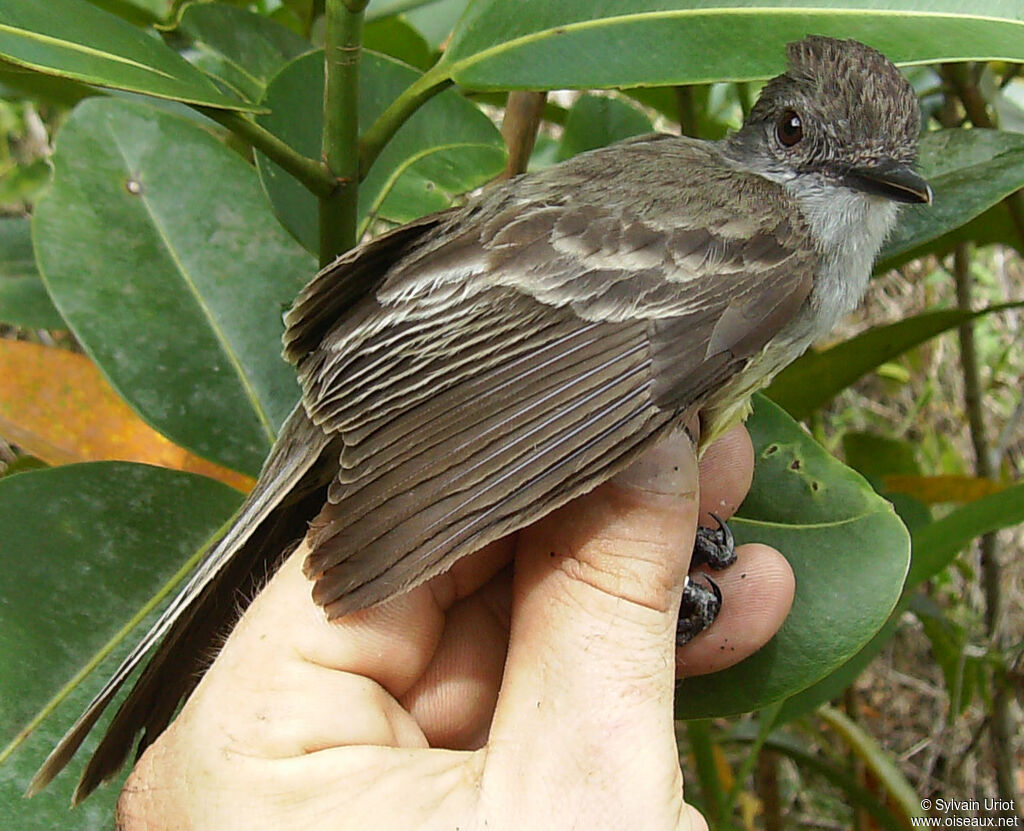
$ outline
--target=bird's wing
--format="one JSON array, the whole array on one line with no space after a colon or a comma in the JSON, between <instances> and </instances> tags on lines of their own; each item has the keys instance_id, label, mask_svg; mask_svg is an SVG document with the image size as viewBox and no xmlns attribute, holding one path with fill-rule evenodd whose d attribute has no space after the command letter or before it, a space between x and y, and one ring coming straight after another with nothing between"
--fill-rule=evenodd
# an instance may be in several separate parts
<instances>
[{"instance_id":1,"label":"bird's wing","mask_svg":"<svg viewBox=\"0 0 1024 831\"><path fill-rule=\"evenodd\" d=\"M787 216L788 202L770 187L768 208L750 209L751 194L742 192L731 208L691 191L680 196L652 188L619 198L605 165L599 175L584 169L572 186L572 202L541 185L533 192L509 186L466 208L394 266L378 290L326 333L318 348L297 358L305 406L313 423L345 440L340 471L324 508L311 525L306 572L316 579L315 596L332 617L371 605L447 569L459 557L528 523L611 476L739 370L789 321L808 297L818 260L800 222ZM763 179L737 176L746 188L766 188ZM701 187L699 172L677 187ZM303 315L291 315L288 330L302 328ZM675 214L650 203L671 198ZM638 165L626 164L624 176L634 179Z\"/></svg>"}]
</instances>

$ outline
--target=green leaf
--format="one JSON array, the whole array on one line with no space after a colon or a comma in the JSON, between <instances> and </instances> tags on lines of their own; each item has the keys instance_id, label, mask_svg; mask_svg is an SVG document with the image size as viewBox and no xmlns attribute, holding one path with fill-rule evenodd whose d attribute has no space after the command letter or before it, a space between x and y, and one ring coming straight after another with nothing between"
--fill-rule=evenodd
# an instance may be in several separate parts
<instances>
[{"instance_id":1,"label":"green leaf","mask_svg":"<svg viewBox=\"0 0 1024 831\"><path fill-rule=\"evenodd\" d=\"M843 455L849 465L867 477L879 477L889 474L921 474L921 468L916 458L917 446L909 441L887 437L860 431L846 431L842 437Z\"/></svg>"},{"instance_id":2,"label":"green leaf","mask_svg":"<svg viewBox=\"0 0 1024 831\"><path fill-rule=\"evenodd\" d=\"M121 645L100 667L112 671L115 663L132 644L123 627L175 575L184 561L206 542L242 499L236 491L204 477L152 467L125 463L95 463L30 472L0 479L0 560L15 578L0 583L0 658L5 670L0 676L0 746L6 745L40 713L56 691L118 637ZM68 804L75 777L66 775L36 799L24 800L21 795L31 776L63 730L72 722L98 684L82 685L0 769L0 826L7 828L112 828L111 810L119 788L111 787L69 816ZM94 736L83 750L90 751L98 737Z\"/></svg>"},{"instance_id":3,"label":"green leaf","mask_svg":"<svg viewBox=\"0 0 1024 831\"><path fill-rule=\"evenodd\" d=\"M909 536L896 515L860 476L832 458L780 409L760 396L748 425L754 445L756 463L754 484L737 517L730 522L738 542L756 541L775 546L787 556L796 574L797 591L792 611L775 638L757 653L735 667L710 675L687 679L679 689L675 710L680 718L698 718L754 710L800 691L828 675L860 650L884 624L899 597L909 561Z\"/></svg>"},{"instance_id":4,"label":"green leaf","mask_svg":"<svg viewBox=\"0 0 1024 831\"><path fill-rule=\"evenodd\" d=\"M39 102L69 108L84 98L102 94L99 90L69 79L48 75L0 61L0 95L5 98L13 99L28 96Z\"/></svg>"},{"instance_id":5,"label":"green leaf","mask_svg":"<svg viewBox=\"0 0 1024 831\"><path fill-rule=\"evenodd\" d=\"M1002 244L1020 251L1024 250L1024 243L1014 224L1005 201L1002 201L975 218L938 238L906 250L900 254L879 260L876 268L877 272L899 267L909 261L931 255L941 259L951 253L957 244L964 242L972 242L982 246L994 244Z\"/></svg>"},{"instance_id":6,"label":"green leaf","mask_svg":"<svg viewBox=\"0 0 1024 831\"><path fill-rule=\"evenodd\" d=\"M904 594L886 625L861 651L833 673L811 687L789 698L782 707L777 717L777 723L784 723L814 710L821 704L837 697L851 684L890 640L904 611L919 602L913 589L946 567L964 547L981 534L1024 522L1024 485L1019 485L956 509L943 519L913 530L912 535L913 556Z\"/></svg>"},{"instance_id":7,"label":"green leaf","mask_svg":"<svg viewBox=\"0 0 1024 831\"><path fill-rule=\"evenodd\" d=\"M497 129L479 109L450 89L434 97L416 112L392 138L360 186L358 219L360 235L375 216L400 223L448 207L457 196L493 178L505 165L505 148ZM322 116L323 58L319 52L302 56L284 68L270 84L264 102L272 112L258 117L259 122L299 152L315 159L320 156ZM280 220L311 251L318 250L318 201L300 183L260 154L257 161L260 174ZM360 103L360 124L370 124L402 92L421 75L406 65L386 56L368 52L363 54Z\"/></svg>"},{"instance_id":8,"label":"green leaf","mask_svg":"<svg viewBox=\"0 0 1024 831\"><path fill-rule=\"evenodd\" d=\"M943 310L929 312L888 325L875 327L838 345L820 351L810 350L780 373L764 392L797 419L805 418L868 372L933 337L976 317L991 313L1024 306L1024 300L1016 303L1002 304L974 312Z\"/></svg>"},{"instance_id":9,"label":"green leaf","mask_svg":"<svg viewBox=\"0 0 1024 831\"><path fill-rule=\"evenodd\" d=\"M881 629L865 646L833 672L811 686L789 697L783 704L776 715L775 724L786 723L815 710L823 703L839 698L881 651L894 635L906 605L906 596L903 597Z\"/></svg>"},{"instance_id":10,"label":"green leaf","mask_svg":"<svg viewBox=\"0 0 1024 831\"><path fill-rule=\"evenodd\" d=\"M171 3L167 0L89 0L92 4L136 25L142 26L158 23L166 17Z\"/></svg>"},{"instance_id":11,"label":"green leaf","mask_svg":"<svg viewBox=\"0 0 1024 831\"><path fill-rule=\"evenodd\" d=\"M222 3L190 3L182 12L178 29L191 39L197 53L192 60L206 71L219 77L248 100L257 101L261 98L270 79L284 64L315 47L286 28L262 15Z\"/></svg>"},{"instance_id":12,"label":"green leaf","mask_svg":"<svg viewBox=\"0 0 1024 831\"><path fill-rule=\"evenodd\" d=\"M467 7L469 0L433 0L429 2L421 2L421 0L404 0L409 6L416 5L403 15L425 38L432 48L438 49L447 41L456 23ZM392 0L384 0L384 4L391 3L393 9L398 4Z\"/></svg>"},{"instance_id":13,"label":"green leaf","mask_svg":"<svg viewBox=\"0 0 1024 831\"><path fill-rule=\"evenodd\" d=\"M123 397L156 429L199 455L241 472L256 474L277 430L298 396L294 372L280 357L281 312L315 269L315 262L288 237L273 218L252 168L201 128L140 103L96 98L79 104L58 137L53 187L36 209L33 231L38 263L52 298L80 342Z\"/></svg>"},{"instance_id":14,"label":"green leaf","mask_svg":"<svg viewBox=\"0 0 1024 831\"><path fill-rule=\"evenodd\" d=\"M1024 522L1024 484L1018 484L955 509L944 517L913 532L913 559L907 581L908 586L913 586L935 575L949 564L961 550L979 536Z\"/></svg>"},{"instance_id":15,"label":"green leaf","mask_svg":"<svg viewBox=\"0 0 1024 831\"><path fill-rule=\"evenodd\" d=\"M25 328L36 329L62 329L66 326L49 297L36 269L30 234L29 218L19 217L0 220L0 321Z\"/></svg>"},{"instance_id":16,"label":"green leaf","mask_svg":"<svg viewBox=\"0 0 1024 831\"><path fill-rule=\"evenodd\" d=\"M583 95L570 108L556 159L563 160L585 151L597 148L623 139L653 131L653 125L649 117L633 106L621 99L607 96Z\"/></svg>"},{"instance_id":17,"label":"green leaf","mask_svg":"<svg viewBox=\"0 0 1024 831\"><path fill-rule=\"evenodd\" d=\"M893 474L920 476L920 468L916 459L916 445L908 441L864 432L847 431L842 437L843 457L848 465L866 477L879 495L888 500L907 528L911 531L932 521L933 517L927 505L906 493L892 492L886 488L886 477Z\"/></svg>"},{"instance_id":18,"label":"green leaf","mask_svg":"<svg viewBox=\"0 0 1024 831\"><path fill-rule=\"evenodd\" d=\"M366 23L363 35L363 45L365 49L394 57L422 71L428 69L434 62L434 52L421 34L402 18L396 17L387 17Z\"/></svg>"},{"instance_id":19,"label":"green leaf","mask_svg":"<svg viewBox=\"0 0 1024 831\"><path fill-rule=\"evenodd\" d=\"M83 0L0 0L0 56L12 63L42 72L100 86L126 90L210 107L230 109L252 109L250 104L224 95L206 76L158 39Z\"/></svg>"},{"instance_id":20,"label":"green leaf","mask_svg":"<svg viewBox=\"0 0 1024 831\"><path fill-rule=\"evenodd\" d=\"M695 123L689 125L693 134L703 139L716 140L723 138L727 133L740 127L744 118L736 84L725 83L699 85L655 87L636 87L625 90L625 95L658 112L677 124L683 114L682 98L684 94L689 96Z\"/></svg>"},{"instance_id":21,"label":"green leaf","mask_svg":"<svg viewBox=\"0 0 1024 831\"><path fill-rule=\"evenodd\" d=\"M927 133L922 137L919 168L932 185L935 195L934 205L926 206L910 206L902 212L898 226L884 248L880 258L879 269L887 268L891 262L975 218L1010 194L1024 186L1024 135L993 130L973 129L956 129Z\"/></svg>"},{"instance_id":22,"label":"green leaf","mask_svg":"<svg viewBox=\"0 0 1024 831\"><path fill-rule=\"evenodd\" d=\"M900 63L996 58L1024 61L1024 10L1017 0L987 0L983 13L973 13L957 0L835 0L825 9L819 0L717 0L713 5L699 0L562 0L556 4L547 0L484 0L471 4L458 24L442 61L450 77L464 87L478 89L515 88L596 88L700 83L718 80L745 80L769 77L784 69L784 45L812 33L862 40ZM732 44L734 48L709 48L709 44Z\"/></svg>"},{"instance_id":23,"label":"green leaf","mask_svg":"<svg viewBox=\"0 0 1024 831\"><path fill-rule=\"evenodd\" d=\"M442 0L372 0L366 12L366 20L371 22L405 13L411 12L417 9L424 9L429 13L436 13L436 8L429 8L443 5Z\"/></svg>"}]
</instances>

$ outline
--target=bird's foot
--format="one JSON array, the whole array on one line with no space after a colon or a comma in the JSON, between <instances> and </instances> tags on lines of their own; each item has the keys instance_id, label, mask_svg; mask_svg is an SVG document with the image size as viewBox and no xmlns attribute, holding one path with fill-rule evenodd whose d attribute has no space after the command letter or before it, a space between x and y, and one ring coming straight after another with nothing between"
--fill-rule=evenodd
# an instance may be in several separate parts
<instances>
[{"instance_id":1,"label":"bird's foot","mask_svg":"<svg viewBox=\"0 0 1024 831\"><path fill-rule=\"evenodd\" d=\"M702 575L708 586L703 585L688 576L684 588L677 626L676 639L677 646L685 644L712 624L720 611L722 603L722 594L717 584L706 575ZM735 562L736 558L734 538L728 526L720 517L711 514L718 524L718 529L698 527L691 562L691 568L705 564L715 570L723 569Z\"/></svg>"},{"instance_id":2,"label":"bird's foot","mask_svg":"<svg viewBox=\"0 0 1024 831\"><path fill-rule=\"evenodd\" d=\"M717 530L698 526L690 566L691 570L702 565L707 565L713 569L720 570L732 565L736 559L734 538L728 525L718 515L710 514L718 525Z\"/></svg>"},{"instance_id":3,"label":"bird's foot","mask_svg":"<svg viewBox=\"0 0 1024 831\"><path fill-rule=\"evenodd\" d=\"M676 632L676 645L680 646L688 642L711 625L719 613L722 602L722 594L717 584L706 575L702 575L708 586L702 585L687 575L684 587Z\"/></svg>"}]
</instances>

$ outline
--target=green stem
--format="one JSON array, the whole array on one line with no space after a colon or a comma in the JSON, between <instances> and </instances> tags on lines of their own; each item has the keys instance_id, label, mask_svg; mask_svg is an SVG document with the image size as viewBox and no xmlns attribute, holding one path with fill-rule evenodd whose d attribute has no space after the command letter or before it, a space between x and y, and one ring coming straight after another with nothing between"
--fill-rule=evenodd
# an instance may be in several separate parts
<instances>
[{"instance_id":1,"label":"green stem","mask_svg":"<svg viewBox=\"0 0 1024 831\"><path fill-rule=\"evenodd\" d=\"M320 263L325 265L355 244L359 180L359 75L364 11L368 0L325 0L325 84L322 144L322 158L334 181L334 187L330 192L320 195L319 219L320 229Z\"/></svg>"},{"instance_id":2,"label":"green stem","mask_svg":"<svg viewBox=\"0 0 1024 831\"><path fill-rule=\"evenodd\" d=\"M710 731L710 722L706 720L687 721L687 734L690 747L695 759L695 770L704 801L703 808L712 829L725 821L724 808L726 801L726 795L718 771L714 749L715 743Z\"/></svg>"},{"instance_id":3,"label":"green stem","mask_svg":"<svg viewBox=\"0 0 1024 831\"><path fill-rule=\"evenodd\" d=\"M451 84L451 79L446 75L447 69L443 62L434 66L400 94L366 131L359 145L359 174L365 176L387 143L407 119L425 102Z\"/></svg>"},{"instance_id":4,"label":"green stem","mask_svg":"<svg viewBox=\"0 0 1024 831\"><path fill-rule=\"evenodd\" d=\"M318 195L329 194L335 187L334 179L324 164L300 154L283 141L248 117L238 112L199 106L196 109L221 125L275 162L296 178L312 192Z\"/></svg>"}]
</instances>

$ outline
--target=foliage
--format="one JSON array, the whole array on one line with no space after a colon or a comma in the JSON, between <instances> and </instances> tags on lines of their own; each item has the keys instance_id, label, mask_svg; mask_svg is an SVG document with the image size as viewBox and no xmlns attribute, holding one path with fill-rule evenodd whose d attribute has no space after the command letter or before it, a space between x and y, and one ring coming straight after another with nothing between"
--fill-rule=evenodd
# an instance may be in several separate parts
<instances>
[{"instance_id":1,"label":"foliage","mask_svg":"<svg viewBox=\"0 0 1024 831\"><path fill-rule=\"evenodd\" d=\"M722 136L752 101L752 84L781 70L785 44L810 32L862 39L908 65L927 114L920 166L936 188L936 206L908 212L883 255L882 268L950 251L967 241L1021 245L1022 213L1014 195L1024 184L1024 138L971 114L972 90L1009 123L1021 122L1015 62L1024 62L1024 17L1016 0L988 0L984 16L965 12L959 0L604 0L373 0L365 12L356 0L219 3L150 0L0 0L0 172L0 325L0 435L39 461L12 463L0 483L1 559L14 580L0 588L0 654L9 670L0 681L0 726L10 759L0 770L0 815L6 828L64 827L68 783L25 804L17 796L52 740L99 681L87 671L108 667L234 509L253 476L298 393L290 370L278 356L282 310L317 266L362 237L450 205L502 172L507 154L493 119L509 90L605 90L576 97L568 109L549 103L533 163L538 166L673 121L708 139ZM1011 305L914 315L811 353L780 376L768 394L832 445L843 445L862 476L830 457L778 407L762 399L750 424L759 456L754 490L735 525L738 537L773 542L791 557L800 587L794 612L772 645L731 671L687 684L681 719L762 709L744 772L761 748L815 767L889 828L912 810L897 770L845 715L820 709L834 735L869 760L878 782L874 795L832 761L819 759L787 731L847 687L894 633L898 615L909 608L924 624L959 709L1006 678L1002 652L965 660L970 631L921 593L976 535L1022 521L1024 494L1011 481L922 466L899 434L822 429L822 413L860 377L911 378L917 348L956 326L977 325ZM700 765L705 810L725 825L743 777L729 791ZM361 31L367 47L359 64L325 62L324 43L358 45ZM107 824L113 788L78 815L90 827ZM1020 401L1020 385L992 378L1008 420ZM696 727L688 738L701 759L713 735ZM1018 366L1005 350L994 357L994 373ZM973 61L966 81L940 64ZM937 501L957 503L945 517L932 516ZM914 562L904 588L911 540Z\"/></svg>"}]
</instances>

